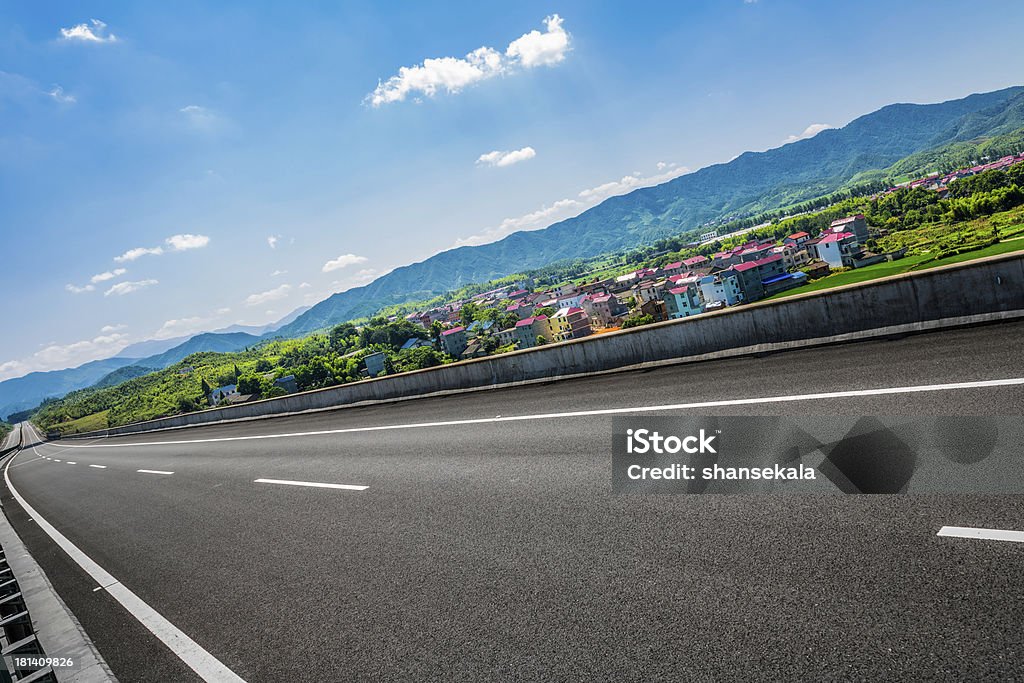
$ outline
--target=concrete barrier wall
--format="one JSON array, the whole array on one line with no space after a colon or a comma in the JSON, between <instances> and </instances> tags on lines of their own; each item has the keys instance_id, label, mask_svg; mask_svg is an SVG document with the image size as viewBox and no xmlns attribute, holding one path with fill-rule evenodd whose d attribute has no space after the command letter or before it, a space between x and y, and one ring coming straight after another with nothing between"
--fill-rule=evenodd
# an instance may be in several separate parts
<instances>
[{"instance_id":1,"label":"concrete barrier wall","mask_svg":"<svg viewBox=\"0 0 1024 683\"><path fill-rule=\"evenodd\" d=\"M433 393L595 372L746 347L794 342L957 317L1024 310L1024 253L1015 253L772 301L766 301L698 316L552 345L267 400L148 421L79 436L114 435L327 408L374 400L389 400Z\"/></svg>"}]
</instances>

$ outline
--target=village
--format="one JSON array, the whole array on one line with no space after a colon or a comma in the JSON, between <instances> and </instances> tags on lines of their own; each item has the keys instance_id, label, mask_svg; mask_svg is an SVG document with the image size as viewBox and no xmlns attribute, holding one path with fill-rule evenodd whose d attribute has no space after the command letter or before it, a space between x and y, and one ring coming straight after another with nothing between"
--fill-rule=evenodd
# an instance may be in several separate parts
<instances>
[{"instance_id":1,"label":"village","mask_svg":"<svg viewBox=\"0 0 1024 683\"><path fill-rule=\"evenodd\" d=\"M875 254L866 249L869 232L865 216L858 214L833 221L828 229L815 237L805 232L792 233L779 243L751 241L709 256L700 255L654 267L641 268L618 276L537 291L528 280L406 316L407 320L434 331L440 323L439 342L442 350L454 358L467 359L487 355L486 347L510 347L523 349L605 333L640 324L678 319L757 301L844 268L857 268L902 257L902 252ZM502 328L497 322L514 320L506 315L464 324L463 308L471 303L476 311L495 309L514 316L515 323ZM427 340L409 339L410 346L430 344ZM490 336L492 344L483 343Z\"/></svg>"}]
</instances>

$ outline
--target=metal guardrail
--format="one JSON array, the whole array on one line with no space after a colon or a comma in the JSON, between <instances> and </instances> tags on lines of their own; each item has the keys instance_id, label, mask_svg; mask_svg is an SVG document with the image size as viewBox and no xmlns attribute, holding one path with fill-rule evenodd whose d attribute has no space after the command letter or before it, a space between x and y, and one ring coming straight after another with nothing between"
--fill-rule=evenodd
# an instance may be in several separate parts
<instances>
[{"instance_id":1,"label":"metal guardrail","mask_svg":"<svg viewBox=\"0 0 1024 683\"><path fill-rule=\"evenodd\" d=\"M45 658L45 653L41 644L37 638L24 597L7 559L5 550L0 546L0 656L4 665L0 671L0 683L59 683L56 675L51 667L37 668L19 668L15 666L14 655L28 655L38 658ZM0 452L0 460L24 447L24 427L19 427L19 443Z\"/></svg>"}]
</instances>

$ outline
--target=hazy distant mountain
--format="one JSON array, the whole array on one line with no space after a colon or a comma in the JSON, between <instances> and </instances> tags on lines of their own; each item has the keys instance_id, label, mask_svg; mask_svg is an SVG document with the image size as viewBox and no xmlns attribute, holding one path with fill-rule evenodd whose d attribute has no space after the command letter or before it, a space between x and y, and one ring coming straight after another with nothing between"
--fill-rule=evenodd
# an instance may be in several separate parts
<instances>
[{"instance_id":1,"label":"hazy distant mountain","mask_svg":"<svg viewBox=\"0 0 1024 683\"><path fill-rule=\"evenodd\" d=\"M234 324L226 327L214 330L211 332L218 334L241 332L256 335L262 335L276 330L281 327L290 323L306 311L310 309L310 306L303 306L296 309L284 317L274 322L259 326Z\"/></svg>"},{"instance_id":2,"label":"hazy distant mountain","mask_svg":"<svg viewBox=\"0 0 1024 683\"><path fill-rule=\"evenodd\" d=\"M714 165L656 186L613 197L575 217L536 231L518 232L492 244L448 250L419 263L401 267L363 287L332 295L275 332L274 336L295 337L355 317L372 314L383 306L433 296L469 283L484 281L568 258L585 257L634 247L665 236L693 230L709 220L742 213L754 213L787 205L832 192L861 171L886 168L908 155L951 142L1006 132L1024 125L1024 87L1016 87L936 104L893 104L859 118L840 129L826 130L816 136L764 152L747 152L727 163Z\"/></svg>"},{"instance_id":3,"label":"hazy distant mountain","mask_svg":"<svg viewBox=\"0 0 1024 683\"><path fill-rule=\"evenodd\" d=\"M186 341L189 337L189 335L160 340L149 340L135 343L128 346L116 355L117 358L128 358L133 359L142 358L162 353Z\"/></svg>"},{"instance_id":4,"label":"hazy distant mountain","mask_svg":"<svg viewBox=\"0 0 1024 683\"><path fill-rule=\"evenodd\" d=\"M222 334L212 333L203 333L190 338L177 346L162 353L138 360L135 365L150 368L162 369L180 361L191 354L201 352L212 352L225 353L237 351L253 345L260 341L260 337L251 334L240 332Z\"/></svg>"},{"instance_id":5,"label":"hazy distant mountain","mask_svg":"<svg viewBox=\"0 0 1024 683\"><path fill-rule=\"evenodd\" d=\"M6 417L12 413L36 406L47 398L60 397L72 391L90 386L111 372L136 362L129 358L113 358L89 362L76 368L43 372L34 372L21 377L0 382L0 416Z\"/></svg>"}]
</instances>

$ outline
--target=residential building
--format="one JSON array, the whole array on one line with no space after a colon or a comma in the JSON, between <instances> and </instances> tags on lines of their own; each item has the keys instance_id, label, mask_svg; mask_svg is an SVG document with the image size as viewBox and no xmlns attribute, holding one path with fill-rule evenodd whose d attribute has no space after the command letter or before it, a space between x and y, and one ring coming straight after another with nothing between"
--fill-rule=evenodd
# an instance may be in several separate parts
<instances>
[{"instance_id":1,"label":"residential building","mask_svg":"<svg viewBox=\"0 0 1024 683\"><path fill-rule=\"evenodd\" d=\"M784 244L788 244L798 248L801 248L810 238L809 233L801 231L792 234L783 239Z\"/></svg>"},{"instance_id":2,"label":"residential building","mask_svg":"<svg viewBox=\"0 0 1024 683\"><path fill-rule=\"evenodd\" d=\"M668 315L664 301L660 300L651 300L642 304L639 309L641 315L649 315L657 322L668 320Z\"/></svg>"},{"instance_id":3,"label":"residential building","mask_svg":"<svg viewBox=\"0 0 1024 683\"><path fill-rule=\"evenodd\" d=\"M664 301L667 315L670 319L674 319L692 316L703 312L701 304L699 300L698 289L692 286L683 286L670 289L666 293Z\"/></svg>"},{"instance_id":4,"label":"residential building","mask_svg":"<svg viewBox=\"0 0 1024 683\"><path fill-rule=\"evenodd\" d=\"M766 297L806 284L808 277L806 273L798 272L778 274L765 279L762 282Z\"/></svg>"},{"instance_id":5,"label":"residential building","mask_svg":"<svg viewBox=\"0 0 1024 683\"><path fill-rule=\"evenodd\" d=\"M446 353L453 357L458 358L465 350L467 346L467 335L464 327L459 326L441 332L441 339L442 345Z\"/></svg>"},{"instance_id":6,"label":"residential building","mask_svg":"<svg viewBox=\"0 0 1024 683\"><path fill-rule=\"evenodd\" d=\"M541 315L524 319L518 322L515 327L515 334L519 349L532 348L537 345L537 337L543 337L550 341L550 333L547 320L547 316Z\"/></svg>"},{"instance_id":7,"label":"residential building","mask_svg":"<svg viewBox=\"0 0 1024 683\"><path fill-rule=\"evenodd\" d=\"M586 295L586 294L578 292L573 292L573 293L560 296L557 299L557 306L559 309L566 308L579 308L582 300Z\"/></svg>"},{"instance_id":8,"label":"residential building","mask_svg":"<svg viewBox=\"0 0 1024 683\"><path fill-rule=\"evenodd\" d=\"M697 270L709 268L711 264L710 260L706 256L698 255L683 260L682 264L686 270Z\"/></svg>"},{"instance_id":9,"label":"residential building","mask_svg":"<svg viewBox=\"0 0 1024 683\"><path fill-rule=\"evenodd\" d=\"M498 331L495 335L499 346L507 346L516 342L516 335L515 328L509 328Z\"/></svg>"},{"instance_id":10,"label":"residential building","mask_svg":"<svg viewBox=\"0 0 1024 683\"><path fill-rule=\"evenodd\" d=\"M290 374L276 379L273 383L274 386L282 389L289 394L298 392L297 380L294 375Z\"/></svg>"},{"instance_id":11,"label":"residential building","mask_svg":"<svg viewBox=\"0 0 1024 683\"><path fill-rule=\"evenodd\" d=\"M817 246L819 258L829 264L830 268L839 268L853 265L843 262L849 260L849 256L857 244L855 234L846 232L830 233L821 238Z\"/></svg>"},{"instance_id":12,"label":"residential building","mask_svg":"<svg viewBox=\"0 0 1024 683\"><path fill-rule=\"evenodd\" d=\"M551 341L562 341L584 337L591 334L591 329L589 317L584 310L578 307L567 307L559 310L548 320Z\"/></svg>"},{"instance_id":13,"label":"residential building","mask_svg":"<svg viewBox=\"0 0 1024 683\"><path fill-rule=\"evenodd\" d=\"M596 328L600 329L614 326L628 311L627 307L620 302L615 296L608 294L591 296L582 302L582 307L589 317L592 325Z\"/></svg>"},{"instance_id":14,"label":"residential building","mask_svg":"<svg viewBox=\"0 0 1024 683\"><path fill-rule=\"evenodd\" d=\"M643 280L632 287L631 291L638 305L649 301L662 299L663 294L666 282L663 280L659 281Z\"/></svg>"},{"instance_id":15,"label":"residential building","mask_svg":"<svg viewBox=\"0 0 1024 683\"><path fill-rule=\"evenodd\" d=\"M364 360L369 377L374 378L378 376L386 374L385 363L386 355L382 352L376 352L365 356Z\"/></svg>"},{"instance_id":16,"label":"residential building","mask_svg":"<svg viewBox=\"0 0 1024 683\"><path fill-rule=\"evenodd\" d=\"M410 337L400 348L400 350L409 350L417 348L433 346L428 340L427 340L416 337Z\"/></svg>"},{"instance_id":17,"label":"residential building","mask_svg":"<svg viewBox=\"0 0 1024 683\"><path fill-rule=\"evenodd\" d=\"M683 271L683 264L680 260L676 262L670 263L663 266L662 271L664 275L668 277L681 274Z\"/></svg>"},{"instance_id":18,"label":"residential building","mask_svg":"<svg viewBox=\"0 0 1024 683\"><path fill-rule=\"evenodd\" d=\"M866 218L863 213L835 220L831 222L828 232L835 233L844 233L848 232L853 234L857 242L862 244L867 241L869 234Z\"/></svg>"},{"instance_id":19,"label":"residential building","mask_svg":"<svg viewBox=\"0 0 1024 683\"><path fill-rule=\"evenodd\" d=\"M212 407L218 405L229 397L232 396L238 395L237 387L234 383L230 385L226 385L213 389L208 397L209 403Z\"/></svg>"},{"instance_id":20,"label":"residential building","mask_svg":"<svg viewBox=\"0 0 1024 683\"><path fill-rule=\"evenodd\" d=\"M730 306L740 303L743 299L737 275L727 271L716 275L708 275L701 279L699 284L702 298L706 307L711 303L720 302L725 305Z\"/></svg>"}]
</instances>

